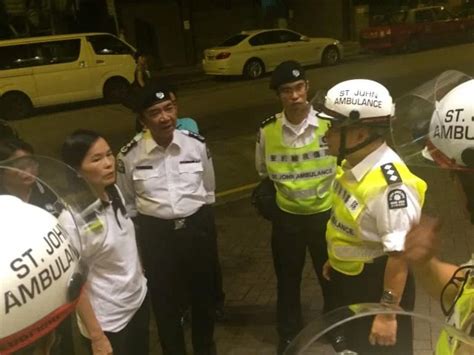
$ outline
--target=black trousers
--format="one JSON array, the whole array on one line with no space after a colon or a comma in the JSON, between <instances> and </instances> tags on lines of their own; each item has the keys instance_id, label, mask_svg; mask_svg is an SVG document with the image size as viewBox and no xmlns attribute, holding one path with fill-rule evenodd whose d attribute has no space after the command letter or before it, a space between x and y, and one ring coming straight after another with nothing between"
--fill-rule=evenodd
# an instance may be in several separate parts
<instances>
[{"instance_id":1,"label":"black trousers","mask_svg":"<svg viewBox=\"0 0 474 355\"><path fill-rule=\"evenodd\" d=\"M150 292L151 300L164 355L182 355L186 354L183 330L180 322L182 313L181 307L186 300L190 301L192 314L192 341L195 355L215 354L215 347L213 339L215 316L215 305L216 293L215 270L217 250L216 233L213 210L211 206L203 206L199 211L182 221L164 220L144 215L138 215L138 222L140 231L138 240L141 246L143 262Z\"/></svg>"},{"instance_id":2,"label":"black trousers","mask_svg":"<svg viewBox=\"0 0 474 355\"><path fill-rule=\"evenodd\" d=\"M127 355L131 354L142 355L149 355L149 322L150 308L149 297L147 296L140 307L126 326L126 327L118 332L105 332L105 334L109 340L113 349L113 355ZM88 338L82 337L83 341L86 343L89 354L92 354L91 342Z\"/></svg>"},{"instance_id":3,"label":"black trousers","mask_svg":"<svg viewBox=\"0 0 474 355\"><path fill-rule=\"evenodd\" d=\"M74 345L73 340L73 333L72 322L74 319L72 315L70 315L56 328L55 332L55 341L51 350L51 355L59 355L66 354L75 355Z\"/></svg>"},{"instance_id":4,"label":"black trousers","mask_svg":"<svg viewBox=\"0 0 474 355\"><path fill-rule=\"evenodd\" d=\"M277 329L281 340L292 339L298 334L303 325L301 310L300 287L307 248L312 259L313 266L322 289L324 303L323 311L327 310L331 297L328 282L322 276L322 268L327 259L327 249L325 236L327 223L331 211L310 215L295 215L279 210L272 224L272 249L274 266L277 278Z\"/></svg>"},{"instance_id":5,"label":"black trousers","mask_svg":"<svg viewBox=\"0 0 474 355\"><path fill-rule=\"evenodd\" d=\"M387 260L387 255L374 260L374 262L366 264L361 274L354 276L346 275L335 270L331 270L331 279L330 284L333 289L334 301L333 307L339 307L359 303L379 303L384 289L384 279L385 267ZM411 317L397 315L397 343L393 346L371 346L368 340L374 317L366 317L351 321L345 325L335 329L332 336L339 335L344 335L348 349L358 352L359 355L370 354L379 354L408 355L413 354L413 329ZM400 305L405 310L413 310L415 301L415 285L413 275L409 272Z\"/></svg>"}]
</instances>

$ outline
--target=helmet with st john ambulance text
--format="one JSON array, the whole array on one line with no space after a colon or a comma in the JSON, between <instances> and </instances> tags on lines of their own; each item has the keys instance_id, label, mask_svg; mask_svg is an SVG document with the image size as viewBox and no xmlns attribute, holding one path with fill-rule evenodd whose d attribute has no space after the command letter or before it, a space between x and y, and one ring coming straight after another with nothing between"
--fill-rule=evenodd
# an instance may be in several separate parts
<instances>
[{"instance_id":1,"label":"helmet with st john ambulance text","mask_svg":"<svg viewBox=\"0 0 474 355\"><path fill-rule=\"evenodd\" d=\"M325 95L321 97L323 102L313 102L319 111L318 117L338 123L343 126L360 125L387 126L389 123L394 111L393 100L388 90L381 84L375 81L366 79L354 79L341 82L329 89Z\"/></svg>"},{"instance_id":2,"label":"helmet with st john ambulance text","mask_svg":"<svg viewBox=\"0 0 474 355\"><path fill-rule=\"evenodd\" d=\"M429 138L426 144L426 148L423 153L428 159L432 159L437 164L442 167L454 169L468 169L474 171L474 80L471 79L455 87L444 96L440 101L436 102L435 109L431 119L429 131Z\"/></svg>"},{"instance_id":3,"label":"helmet with st john ambulance text","mask_svg":"<svg viewBox=\"0 0 474 355\"><path fill-rule=\"evenodd\" d=\"M87 276L87 269L81 258L82 241L84 237L101 237L105 230L104 218L92 206L96 206L97 198L89 187L76 172L66 165L51 158L36 156L28 156L0 162L0 235L2 239L2 246L0 250L0 327L0 355L10 354L23 349L35 349L39 341L52 331L74 310ZM35 184L40 185L43 190L47 189L58 198L47 210L25 202L8 189L4 178L6 174L26 174L34 170ZM38 169L24 169L30 164L35 164Z\"/></svg>"},{"instance_id":4,"label":"helmet with st john ambulance text","mask_svg":"<svg viewBox=\"0 0 474 355\"><path fill-rule=\"evenodd\" d=\"M395 117L391 125L392 136L395 147L407 164L425 166L434 166L456 170L474 170L474 81L470 76L458 71L450 70L442 73L433 79L423 84L397 99Z\"/></svg>"}]
</instances>

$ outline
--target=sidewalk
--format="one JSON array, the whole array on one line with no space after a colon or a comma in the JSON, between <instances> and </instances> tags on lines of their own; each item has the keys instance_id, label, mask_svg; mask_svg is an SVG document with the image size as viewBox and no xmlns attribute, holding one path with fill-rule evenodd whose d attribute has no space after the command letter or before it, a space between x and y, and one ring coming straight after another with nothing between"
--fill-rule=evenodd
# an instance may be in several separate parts
<instances>
[{"instance_id":1,"label":"sidewalk","mask_svg":"<svg viewBox=\"0 0 474 355\"><path fill-rule=\"evenodd\" d=\"M213 79L213 76L207 75L202 71L202 66L200 62L195 65L184 66L164 68L154 72L154 76L165 79L170 82L182 84L187 84L210 80ZM345 42L341 42L344 48L344 56L343 61L353 58L360 55L360 47L359 42L353 41L349 41Z\"/></svg>"},{"instance_id":2,"label":"sidewalk","mask_svg":"<svg viewBox=\"0 0 474 355\"><path fill-rule=\"evenodd\" d=\"M226 304L227 320L216 324L215 338L219 355L274 355L277 338L275 326L276 282L272 262L270 240L270 224L258 216L251 205L248 197L216 206L216 218L219 234L219 246L226 296ZM429 189L425 211L433 215L443 216L445 221L440 236L444 243L442 259L458 263L466 262L470 256L470 246L474 241L474 230L460 211L459 198L448 175L427 169L414 171L427 181ZM308 257L304 272L301 290L304 320L308 322L317 318L321 310L321 292ZM439 333L437 329L426 323L415 320L415 340L414 345L415 355L431 355ZM419 286L417 290L416 312L442 319L438 300L431 300ZM153 347L151 354L160 355L161 351L154 328L152 340ZM324 345L326 350L318 354L328 354L328 345ZM189 329L186 343L190 344Z\"/></svg>"}]
</instances>

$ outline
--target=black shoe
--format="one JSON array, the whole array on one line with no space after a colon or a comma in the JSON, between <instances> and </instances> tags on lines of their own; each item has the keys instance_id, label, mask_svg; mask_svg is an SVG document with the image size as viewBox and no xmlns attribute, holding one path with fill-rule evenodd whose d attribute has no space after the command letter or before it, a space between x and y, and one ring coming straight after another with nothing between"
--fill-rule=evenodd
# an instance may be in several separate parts
<instances>
[{"instance_id":1,"label":"black shoe","mask_svg":"<svg viewBox=\"0 0 474 355\"><path fill-rule=\"evenodd\" d=\"M196 350L194 351L194 355L217 355L217 352L215 343L213 343L210 347L206 349Z\"/></svg>"},{"instance_id":2,"label":"black shoe","mask_svg":"<svg viewBox=\"0 0 474 355\"><path fill-rule=\"evenodd\" d=\"M277 355L283 355L283 354L291 342L293 340L289 339L280 339L277 350Z\"/></svg>"}]
</instances>

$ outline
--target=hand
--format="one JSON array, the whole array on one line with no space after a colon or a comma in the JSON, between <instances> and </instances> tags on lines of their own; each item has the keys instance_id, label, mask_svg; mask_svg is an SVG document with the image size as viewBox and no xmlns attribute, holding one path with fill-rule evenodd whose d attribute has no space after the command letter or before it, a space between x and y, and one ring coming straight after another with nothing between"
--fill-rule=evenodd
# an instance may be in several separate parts
<instances>
[{"instance_id":1,"label":"hand","mask_svg":"<svg viewBox=\"0 0 474 355\"><path fill-rule=\"evenodd\" d=\"M106 335L102 333L102 335L96 338L92 339L91 338L91 343L93 355L109 355L113 354L113 350L109 340L106 336Z\"/></svg>"},{"instance_id":2,"label":"hand","mask_svg":"<svg viewBox=\"0 0 474 355\"><path fill-rule=\"evenodd\" d=\"M439 241L437 237L437 233L440 228L440 223L438 219L426 215L422 215L420 222L410 230L406 237L404 256L408 263L414 265L426 263L437 254L439 247Z\"/></svg>"},{"instance_id":3,"label":"hand","mask_svg":"<svg viewBox=\"0 0 474 355\"><path fill-rule=\"evenodd\" d=\"M390 346L396 344L397 325L397 321L395 315L389 314L380 314L375 316L372 325L371 332L369 336L369 341L371 345Z\"/></svg>"},{"instance_id":4,"label":"hand","mask_svg":"<svg viewBox=\"0 0 474 355\"><path fill-rule=\"evenodd\" d=\"M330 274L332 269L328 259L325 263L323 266L322 272L323 276L326 280L330 281Z\"/></svg>"}]
</instances>

